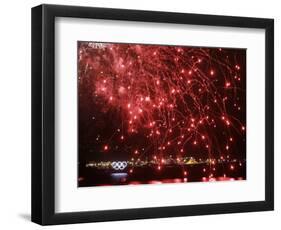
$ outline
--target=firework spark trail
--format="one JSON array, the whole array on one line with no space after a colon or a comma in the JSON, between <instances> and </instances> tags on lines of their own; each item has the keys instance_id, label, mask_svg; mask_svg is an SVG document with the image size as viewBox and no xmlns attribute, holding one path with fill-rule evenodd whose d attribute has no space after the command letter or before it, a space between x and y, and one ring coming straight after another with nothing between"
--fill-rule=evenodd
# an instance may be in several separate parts
<instances>
[{"instance_id":1,"label":"firework spark trail","mask_svg":"<svg viewBox=\"0 0 281 230\"><path fill-rule=\"evenodd\" d=\"M81 42L79 46L79 85L87 84L91 87L93 98L103 98L105 113L121 113L122 121L120 126L113 134L110 139L104 140L103 143L109 143L113 139L117 139L121 142L126 142L127 137L141 134L146 140L147 146L129 146L132 156L137 155L141 157L145 155L159 159L166 155L171 155L179 157L189 154L190 146L200 146L200 152L204 151L209 158L213 155L225 156L231 153L230 149L235 137L245 137L245 120L241 121L236 115L243 107L241 95L245 95L245 89L240 87L241 79L240 64L229 60L223 49L215 49L188 47L101 43ZM223 139L214 134L214 129L221 127L227 134ZM108 151L109 145L105 144L103 149ZM229 103L233 108L229 113Z\"/></svg>"}]
</instances>

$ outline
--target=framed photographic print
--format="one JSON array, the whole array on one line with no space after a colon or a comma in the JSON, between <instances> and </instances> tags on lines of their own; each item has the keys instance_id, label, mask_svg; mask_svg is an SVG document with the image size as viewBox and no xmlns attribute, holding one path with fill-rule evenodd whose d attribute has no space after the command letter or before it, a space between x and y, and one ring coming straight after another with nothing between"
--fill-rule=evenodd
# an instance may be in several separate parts
<instances>
[{"instance_id":1,"label":"framed photographic print","mask_svg":"<svg viewBox=\"0 0 281 230\"><path fill-rule=\"evenodd\" d=\"M274 21L269 19L206 15L68 6L40 5L32 9L32 221L44 225L167 217L273 210L274 202Z\"/></svg>"}]
</instances>

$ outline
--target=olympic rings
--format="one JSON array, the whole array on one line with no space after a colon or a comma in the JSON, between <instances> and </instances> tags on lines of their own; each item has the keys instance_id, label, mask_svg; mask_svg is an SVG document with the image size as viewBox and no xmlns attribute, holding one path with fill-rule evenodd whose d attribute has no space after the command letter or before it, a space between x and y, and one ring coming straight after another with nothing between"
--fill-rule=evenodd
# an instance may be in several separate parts
<instances>
[{"instance_id":1,"label":"olympic rings","mask_svg":"<svg viewBox=\"0 0 281 230\"><path fill-rule=\"evenodd\" d=\"M112 168L116 170L124 170L127 166L127 162L125 161L121 161L115 162L115 161L111 163Z\"/></svg>"}]
</instances>

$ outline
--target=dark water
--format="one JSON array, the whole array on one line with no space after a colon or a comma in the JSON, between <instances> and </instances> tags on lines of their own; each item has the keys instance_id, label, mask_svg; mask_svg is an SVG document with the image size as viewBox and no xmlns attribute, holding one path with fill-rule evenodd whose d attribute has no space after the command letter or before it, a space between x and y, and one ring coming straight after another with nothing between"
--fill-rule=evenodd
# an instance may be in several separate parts
<instances>
[{"instance_id":1,"label":"dark water","mask_svg":"<svg viewBox=\"0 0 281 230\"><path fill-rule=\"evenodd\" d=\"M112 185L145 184L177 183L196 182L221 181L238 180L246 180L246 163L240 163L226 163L216 164L215 166L206 164L186 165L182 166L176 165L164 166L160 168L153 166L137 167L133 169L127 168L123 170L103 169L80 167L79 170L79 176L78 183L79 187L99 186Z\"/></svg>"}]
</instances>

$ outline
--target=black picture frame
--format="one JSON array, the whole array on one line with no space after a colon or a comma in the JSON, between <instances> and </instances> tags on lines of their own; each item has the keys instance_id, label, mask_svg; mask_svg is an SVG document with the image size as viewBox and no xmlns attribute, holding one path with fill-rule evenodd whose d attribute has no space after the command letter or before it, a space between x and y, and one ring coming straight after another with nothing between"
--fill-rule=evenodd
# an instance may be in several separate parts
<instances>
[{"instance_id":1,"label":"black picture frame","mask_svg":"<svg viewBox=\"0 0 281 230\"><path fill-rule=\"evenodd\" d=\"M238 17L192 14L118 9L85 7L52 5L41 5L32 8L32 211L32 221L39 224L45 225L79 223L136 219L187 216L213 214L245 212L274 210L274 204L274 19ZM55 43L55 17L63 17L97 19L119 20L145 22L201 25L265 29L265 103L265 159L265 201L260 201L195 205L114 210L61 213L55 213L55 90Z\"/></svg>"}]
</instances>

